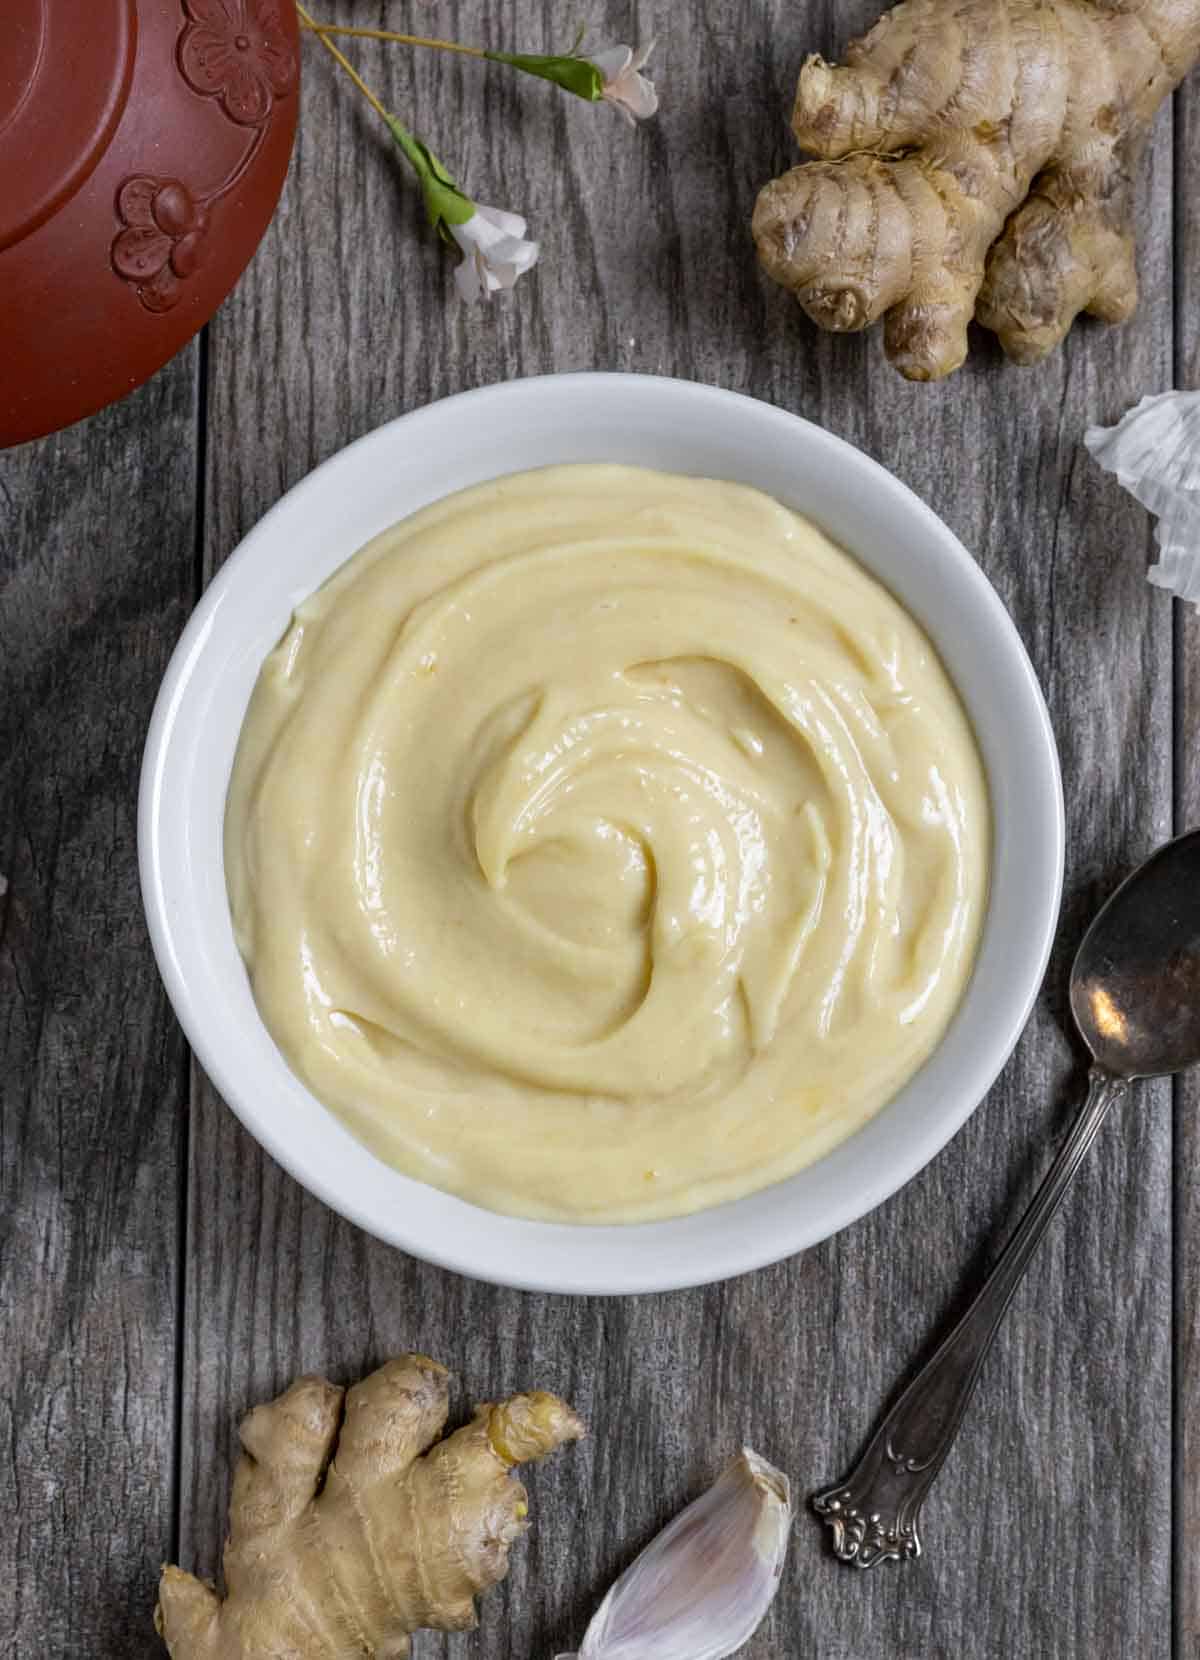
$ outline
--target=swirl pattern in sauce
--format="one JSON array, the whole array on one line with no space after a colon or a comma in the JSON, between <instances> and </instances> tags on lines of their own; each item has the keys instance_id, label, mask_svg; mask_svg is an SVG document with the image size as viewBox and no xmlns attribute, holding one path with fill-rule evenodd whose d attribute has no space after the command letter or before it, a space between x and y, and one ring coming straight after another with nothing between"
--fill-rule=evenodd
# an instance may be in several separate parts
<instances>
[{"instance_id":1,"label":"swirl pattern in sauce","mask_svg":"<svg viewBox=\"0 0 1200 1660\"><path fill-rule=\"evenodd\" d=\"M376 539L303 606L263 669L243 728L226 810L226 869L235 927L263 1019L294 1070L380 1156L412 1175L494 1209L585 1222L676 1215L753 1191L812 1162L880 1110L936 1046L969 978L986 896L989 817L983 774L965 714L927 639L890 595L807 521L745 487L617 467L579 466L512 476L444 500Z\"/></svg>"}]
</instances>

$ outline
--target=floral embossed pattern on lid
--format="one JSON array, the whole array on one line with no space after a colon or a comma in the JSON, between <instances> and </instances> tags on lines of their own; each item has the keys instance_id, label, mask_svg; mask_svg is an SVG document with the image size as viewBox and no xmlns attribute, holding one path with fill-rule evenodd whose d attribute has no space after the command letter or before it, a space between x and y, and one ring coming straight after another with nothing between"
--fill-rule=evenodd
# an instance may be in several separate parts
<instances>
[{"instance_id":1,"label":"floral embossed pattern on lid","mask_svg":"<svg viewBox=\"0 0 1200 1660\"><path fill-rule=\"evenodd\" d=\"M0 448L64 427L132 390L171 358L210 317L234 285L267 228L285 177L295 130L301 69L294 0L3 0L4 27L0 34L0 355Z\"/></svg>"},{"instance_id":2,"label":"floral embossed pattern on lid","mask_svg":"<svg viewBox=\"0 0 1200 1660\"><path fill-rule=\"evenodd\" d=\"M126 181L118 195L118 210L125 228L113 242L112 261L117 274L138 286L143 305L151 311L166 312L178 302L181 280L193 275L201 261L208 214L181 182L142 175Z\"/></svg>"},{"instance_id":3,"label":"floral embossed pattern on lid","mask_svg":"<svg viewBox=\"0 0 1200 1660\"><path fill-rule=\"evenodd\" d=\"M195 91L219 98L228 117L241 124L257 125L270 115L274 99L293 89L297 72L296 48L282 25L279 0L186 0L186 10L192 22L181 38L179 56L182 72Z\"/></svg>"}]
</instances>

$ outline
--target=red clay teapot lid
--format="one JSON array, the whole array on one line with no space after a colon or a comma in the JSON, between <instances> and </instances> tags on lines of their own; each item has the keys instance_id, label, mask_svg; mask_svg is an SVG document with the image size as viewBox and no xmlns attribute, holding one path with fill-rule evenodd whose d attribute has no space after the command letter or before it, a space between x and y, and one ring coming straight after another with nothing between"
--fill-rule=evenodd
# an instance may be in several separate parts
<instances>
[{"instance_id":1,"label":"red clay teapot lid","mask_svg":"<svg viewBox=\"0 0 1200 1660\"><path fill-rule=\"evenodd\" d=\"M3 0L0 10L0 447L43 435L94 412L138 386L179 350L215 312L251 258L273 214L287 171L297 118L300 54L294 0Z\"/></svg>"}]
</instances>

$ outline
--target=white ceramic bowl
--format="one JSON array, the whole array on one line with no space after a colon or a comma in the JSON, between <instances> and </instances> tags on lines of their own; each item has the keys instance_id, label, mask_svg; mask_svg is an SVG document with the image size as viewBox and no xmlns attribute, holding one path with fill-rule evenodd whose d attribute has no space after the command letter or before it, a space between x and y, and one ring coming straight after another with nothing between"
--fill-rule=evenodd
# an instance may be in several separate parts
<instances>
[{"instance_id":1,"label":"white ceramic bowl","mask_svg":"<svg viewBox=\"0 0 1200 1660\"><path fill-rule=\"evenodd\" d=\"M393 421L332 458L290 492L248 536L208 589L179 641L153 714L142 774L138 836L144 901L159 967L187 1038L219 1091L262 1145L311 1192L375 1235L440 1265L510 1286L576 1293L644 1292L707 1282L759 1267L821 1240L871 1210L923 1167L959 1128L994 1081L1026 1022L1048 958L1059 903L1063 850L1061 787L1051 726L1029 660L997 595L954 535L906 487L850 445L805 421L739 395L687 382L633 375L577 374L513 382L462 394ZM635 1226L575 1226L526 1221L488 1212L396 1173L358 1143L291 1073L258 1017L232 931L223 874L222 823L226 789L244 712L262 661L284 630L293 607L375 534L438 497L498 475L553 462L625 462L745 482L812 517L886 584L931 635L973 721L990 783L994 821L990 903L975 971L957 1015L930 1061L874 1120L814 1166L751 1197L680 1219Z\"/></svg>"}]
</instances>

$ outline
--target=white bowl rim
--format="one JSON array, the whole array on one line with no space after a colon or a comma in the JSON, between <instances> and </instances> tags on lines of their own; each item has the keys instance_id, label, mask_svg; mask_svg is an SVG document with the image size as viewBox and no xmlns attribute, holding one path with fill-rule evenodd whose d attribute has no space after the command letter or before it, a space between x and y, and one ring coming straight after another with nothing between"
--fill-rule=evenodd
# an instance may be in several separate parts
<instances>
[{"instance_id":1,"label":"white bowl rim","mask_svg":"<svg viewBox=\"0 0 1200 1660\"><path fill-rule=\"evenodd\" d=\"M149 933L164 985L192 1050L224 1100L268 1153L318 1199L373 1235L439 1267L516 1289L574 1294L645 1293L705 1284L758 1269L818 1243L874 1209L916 1175L959 1130L1000 1074L1032 1012L1053 944L1062 886L1065 817L1058 757L1048 711L1025 647L998 595L962 543L919 497L872 458L819 425L746 394L666 376L587 371L517 378L461 392L396 417L337 452L293 486L247 534L198 601L168 665L151 717L142 768L138 810L139 867ZM875 1119L807 1171L732 1204L661 1222L618 1226L552 1224L498 1215L406 1178L368 1153L289 1071L249 1002L261 1064L264 1038L288 1081L270 1080L308 1120L323 1146L289 1138L267 1091L237 1076L237 1058L206 999L228 990L207 961L207 928L233 935L228 915L211 917L215 879L224 897L224 874L193 860L198 708L217 691L222 634L240 623L232 603L251 590L283 532L300 535L308 511L381 458L465 422L514 435L514 409L564 401L565 415L582 395L590 412L660 403L663 423L672 404L729 431L754 427L761 444L811 453L813 474L848 472L841 512L871 502L883 523L908 525L968 622L972 652L990 653L1007 724L1024 745L1021 807L998 800L978 695L972 703L960 672L950 670L976 726L993 796L993 885L975 977L935 1055ZM967 1017L999 906L997 860L1003 815L1023 843L1004 879L1020 880L1025 908L1011 943L1013 962L978 1014ZM912 1131L898 1155L837 1184L842 1168L886 1116ZM521 470L505 464L431 489L431 501L480 478ZM274 608L282 620L315 583L276 591ZM322 560L327 575L368 539L357 535ZM934 1074L953 1037L957 1045L950 1089ZM909 605L909 599L859 546L849 548ZM279 636L260 626L256 663ZM949 643L914 609L946 661ZM241 721L221 736L230 764ZM617 449L633 444L620 421L610 436ZM340 1164L370 1189L365 1195L336 1172ZM833 512L801 507L827 527ZM920 1119L904 1119L918 1098L926 1105ZM787 1201L807 1187L808 1210ZM416 509L414 501L377 528ZM813 1189L815 1170L828 1178Z\"/></svg>"}]
</instances>

